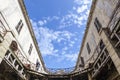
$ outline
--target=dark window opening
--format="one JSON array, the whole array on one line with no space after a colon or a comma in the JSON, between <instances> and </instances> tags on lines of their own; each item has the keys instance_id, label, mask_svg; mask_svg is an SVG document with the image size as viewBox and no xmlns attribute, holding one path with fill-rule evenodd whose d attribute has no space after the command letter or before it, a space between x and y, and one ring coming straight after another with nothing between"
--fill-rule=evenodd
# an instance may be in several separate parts
<instances>
[{"instance_id":1,"label":"dark window opening","mask_svg":"<svg viewBox=\"0 0 120 80\"><path fill-rule=\"evenodd\" d=\"M84 59L85 58L81 57L80 58L81 63L80 63L79 67L84 67L85 62L84 64Z\"/></svg>"},{"instance_id":2,"label":"dark window opening","mask_svg":"<svg viewBox=\"0 0 120 80\"><path fill-rule=\"evenodd\" d=\"M98 32L99 32L102 27L102 26L98 19L97 18L96 16L94 23L95 26Z\"/></svg>"},{"instance_id":3,"label":"dark window opening","mask_svg":"<svg viewBox=\"0 0 120 80\"><path fill-rule=\"evenodd\" d=\"M102 50L105 46L102 40L100 42L100 49Z\"/></svg>"},{"instance_id":4,"label":"dark window opening","mask_svg":"<svg viewBox=\"0 0 120 80\"><path fill-rule=\"evenodd\" d=\"M32 45L31 43L28 51L29 55L31 54L33 46Z\"/></svg>"},{"instance_id":5,"label":"dark window opening","mask_svg":"<svg viewBox=\"0 0 120 80\"><path fill-rule=\"evenodd\" d=\"M36 70L39 70L40 64L37 58L36 65Z\"/></svg>"},{"instance_id":6,"label":"dark window opening","mask_svg":"<svg viewBox=\"0 0 120 80\"><path fill-rule=\"evenodd\" d=\"M23 26L23 24L22 20L20 20L16 27L16 29L18 33L19 34Z\"/></svg>"},{"instance_id":7,"label":"dark window opening","mask_svg":"<svg viewBox=\"0 0 120 80\"><path fill-rule=\"evenodd\" d=\"M91 50L89 44L87 43L86 45L88 53L90 54Z\"/></svg>"}]
</instances>

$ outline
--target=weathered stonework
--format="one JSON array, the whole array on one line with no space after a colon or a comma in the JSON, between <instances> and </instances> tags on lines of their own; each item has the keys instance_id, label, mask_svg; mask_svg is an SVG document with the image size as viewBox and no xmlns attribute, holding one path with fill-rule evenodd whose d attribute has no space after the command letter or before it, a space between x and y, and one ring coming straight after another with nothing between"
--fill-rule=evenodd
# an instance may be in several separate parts
<instances>
[{"instance_id":1,"label":"weathered stonework","mask_svg":"<svg viewBox=\"0 0 120 80\"><path fill-rule=\"evenodd\" d=\"M93 0L87 24L86 29L80 51L75 69L75 70L70 73L66 73L65 74L63 70L56 71L59 73L54 74L50 72L47 71L44 65L35 37L31 24L26 11L23 0L1 0L0 3L0 21L2 21L4 30L0 27L2 31L0 33L0 80L120 80L120 1L118 0ZM15 45L11 45L13 41L15 41ZM41 66L36 66L38 65L35 63L37 63ZM3 2L7 4L2 4Z\"/></svg>"}]
</instances>

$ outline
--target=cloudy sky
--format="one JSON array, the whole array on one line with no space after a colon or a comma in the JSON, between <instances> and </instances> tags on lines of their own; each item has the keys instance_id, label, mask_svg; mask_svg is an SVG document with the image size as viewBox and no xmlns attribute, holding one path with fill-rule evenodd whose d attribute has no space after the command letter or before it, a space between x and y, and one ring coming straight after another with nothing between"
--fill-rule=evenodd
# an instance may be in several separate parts
<instances>
[{"instance_id":1,"label":"cloudy sky","mask_svg":"<svg viewBox=\"0 0 120 80\"><path fill-rule=\"evenodd\" d=\"M36 38L38 42L39 47L42 54L43 59L46 66L46 67L51 68L66 68L75 66L78 56L78 54L80 50L81 42L83 37L87 19L88 18L89 10L91 6L91 0L24 0L31 22L32 23Z\"/></svg>"}]
</instances>

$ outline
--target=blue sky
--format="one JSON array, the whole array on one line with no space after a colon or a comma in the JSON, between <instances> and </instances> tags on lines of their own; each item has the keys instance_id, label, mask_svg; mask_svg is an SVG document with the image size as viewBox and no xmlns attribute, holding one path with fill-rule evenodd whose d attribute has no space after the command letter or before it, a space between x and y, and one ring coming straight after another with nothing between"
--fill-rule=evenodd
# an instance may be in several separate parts
<instances>
[{"instance_id":1,"label":"blue sky","mask_svg":"<svg viewBox=\"0 0 120 80\"><path fill-rule=\"evenodd\" d=\"M89 11L91 4L92 1L90 0L48 0L24 0L31 22L32 23L35 34L44 62L47 68L66 68L75 66L78 56L80 50L81 42L83 37L87 19L88 17Z\"/></svg>"}]
</instances>

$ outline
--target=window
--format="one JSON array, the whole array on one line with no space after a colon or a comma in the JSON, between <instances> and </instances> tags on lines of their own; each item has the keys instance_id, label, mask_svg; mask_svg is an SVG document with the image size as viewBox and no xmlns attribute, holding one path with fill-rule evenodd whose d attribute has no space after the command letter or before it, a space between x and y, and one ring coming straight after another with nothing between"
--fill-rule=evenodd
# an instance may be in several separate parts
<instances>
[{"instance_id":1,"label":"window","mask_svg":"<svg viewBox=\"0 0 120 80\"><path fill-rule=\"evenodd\" d=\"M100 40L100 49L102 50L105 46L102 40Z\"/></svg>"},{"instance_id":2,"label":"window","mask_svg":"<svg viewBox=\"0 0 120 80\"><path fill-rule=\"evenodd\" d=\"M95 26L98 32L99 32L102 27L102 26L96 16L94 23Z\"/></svg>"},{"instance_id":3,"label":"window","mask_svg":"<svg viewBox=\"0 0 120 80\"><path fill-rule=\"evenodd\" d=\"M0 35L3 36L6 34L6 29L2 21L0 19Z\"/></svg>"},{"instance_id":4,"label":"window","mask_svg":"<svg viewBox=\"0 0 120 80\"><path fill-rule=\"evenodd\" d=\"M79 67L84 67L84 59L85 58L81 57L80 58L81 63L80 63Z\"/></svg>"},{"instance_id":5,"label":"window","mask_svg":"<svg viewBox=\"0 0 120 80\"><path fill-rule=\"evenodd\" d=\"M22 20L20 20L16 27L16 29L18 33L19 34L23 26L23 24Z\"/></svg>"},{"instance_id":6,"label":"window","mask_svg":"<svg viewBox=\"0 0 120 80\"><path fill-rule=\"evenodd\" d=\"M39 70L40 64L37 58L36 65L36 70Z\"/></svg>"},{"instance_id":7,"label":"window","mask_svg":"<svg viewBox=\"0 0 120 80\"><path fill-rule=\"evenodd\" d=\"M33 46L32 45L31 43L28 51L29 55L31 54Z\"/></svg>"},{"instance_id":8,"label":"window","mask_svg":"<svg viewBox=\"0 0 120 80\"><path fill-rule=\"evenodd\" d=\"M86 45L88 53L90 54L91 50L89 44L87 43Z\"/></svg>"},{"instance_id":9,"label":"window","mask_svg":"<svg viewBox=\"0 0 120 80\"><path fill-rule=\"evenodd\" d=\"M91 42L93 45L93 47L97 47L96 46L95 36L92 32L91 37Z\"/></svg>"},{"instance_id":10,"label":"window","mask_svg":"<svg viewBox=\"0 0 120 80\"><path fill-rule=\"evenodd\" d=\"M4 35L5 37L6 32L5 28L1 20L0 21L0 44L4 39Z\"/></svg>"}]
</instances>

